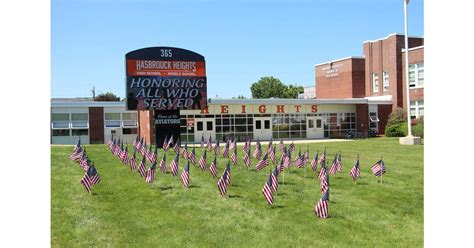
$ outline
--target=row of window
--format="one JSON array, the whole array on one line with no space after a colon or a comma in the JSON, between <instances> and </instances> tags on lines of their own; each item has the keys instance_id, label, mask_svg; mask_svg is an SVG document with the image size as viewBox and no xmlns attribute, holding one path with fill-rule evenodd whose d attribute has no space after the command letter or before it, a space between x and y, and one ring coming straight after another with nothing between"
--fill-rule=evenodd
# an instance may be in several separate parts
<instances>
[{"instance_id":1,"label":"row of window","mask_svg":"<svg viewBox=\"0 0 474 248\"><path fill-rule=\"evenodd\" d=\"M413 64L409 65L409 82L410 88L413 88L424 87L424 63L420 63L416 64ZM388 92L390 89L389 75L387 71L383 71L383 78L382 76L383 84L383 92ZM377 73L372 73L372 83L373 93L378 93L379 91L379 77Z\"/></svg>"},{"instance_id":2,"label":"row of window","mask_svg":"<svg viewBox=\"0 0 474 248\"><path fill-rule=\"evenodd\" d=\"M418 100L420 101L411 101L410 104L410 115L411 119L415 119L420 117L423 116L424 116L424 101L422 100Z\"/></svg>"},{"instance_id":3,"label":"row of window","mask_svg":"<svg viewBox=\"0 0 474 248\"><path fill-rule=\"evenodd\" d=\"M89 117L88 113L53 113L51 117L51 125L52 129L89 129ZM137 117L137 113L131 112L124 112L120 113L104 113L104 119L105 127L116 127L131 128L138 127Z\"/></svg>"}]
</instances>

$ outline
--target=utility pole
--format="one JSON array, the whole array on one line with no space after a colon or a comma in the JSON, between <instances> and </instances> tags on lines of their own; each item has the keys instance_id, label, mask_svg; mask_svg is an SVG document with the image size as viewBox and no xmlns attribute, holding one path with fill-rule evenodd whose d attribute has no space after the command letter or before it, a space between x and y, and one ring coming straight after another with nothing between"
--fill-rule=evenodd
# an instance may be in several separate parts
<instances>
[{"instance_id":1,"label":"utility pole","mask_svg":"<svg viewBox=\"0 0 474 248\"><path fill-rule=\"evenodd\" d=\"M95 101L95 86L93 86L92 93L93 97L93 101Z\"/></svg>"}]
</instances>

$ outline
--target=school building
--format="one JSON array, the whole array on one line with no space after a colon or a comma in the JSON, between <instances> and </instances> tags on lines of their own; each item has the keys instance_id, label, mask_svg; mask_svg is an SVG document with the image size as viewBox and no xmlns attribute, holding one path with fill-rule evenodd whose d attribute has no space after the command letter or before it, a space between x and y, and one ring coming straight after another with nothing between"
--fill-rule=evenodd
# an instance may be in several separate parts
<instances>
[{"instance_id":1,"label":"school building","mask_svg":"<svg viewBox=\"0 0 474 248\"><path fill-rule=\"evenodd\" d=\"M85 98L51 99L51 144L74 144L80 136L83 144L105 144L113 135L131 144L137 135L144 137L147 141L161 145L164 139L163 130L171 130L175 138L179 137L182 142L200 142L203 136L206 141L210 138L222 140L226 135L232 135L242 140L246 137L263 140L337 138L343 137L347 131L366 132L371 129L380 133L384 133L389 114L398 107L407 110L404 70L404 55L407 51L409 56L410 104L411 118L418 118L424 116L424 68L423 63L424 39L420 37L409 37L409 49L404 50L404 36L399 34L391 34L384 38L362 42L363 56L353 56L315 64L315 91L310 92L317 98L308 99L209 99L207 108L199 110L158 111L154 110L126 110L126 102L100 102Z\"/></svg>"}]
</instances>

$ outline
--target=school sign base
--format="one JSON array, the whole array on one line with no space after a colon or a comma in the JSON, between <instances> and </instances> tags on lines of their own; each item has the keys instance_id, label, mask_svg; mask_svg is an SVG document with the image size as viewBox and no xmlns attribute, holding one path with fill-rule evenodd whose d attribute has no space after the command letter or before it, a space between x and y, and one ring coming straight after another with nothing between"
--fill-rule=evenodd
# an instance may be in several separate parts
<instances>
[{"instance_id":1,"label":"school sign base","mask_svg":"<svg viewBox=\"0 0 474 248\"><path fill-rule=\"evenodd\" d=\"M401 137L399 140L400 144L403 145L420 145L421 143L421 138L419 137L411 136L407 136L405 137Z\"/></svg>"}]
</instances>

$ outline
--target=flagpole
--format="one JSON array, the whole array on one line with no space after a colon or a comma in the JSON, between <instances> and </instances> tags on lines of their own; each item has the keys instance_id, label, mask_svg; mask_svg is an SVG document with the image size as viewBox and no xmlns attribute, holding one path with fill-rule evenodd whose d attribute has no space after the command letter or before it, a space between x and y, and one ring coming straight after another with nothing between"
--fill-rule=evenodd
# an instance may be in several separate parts
<instances>
[{"instance_id":1,"label":"flagpole","mask_svg":"<svg viewBox=\"0 0 474 248\"><path fill-rule=\"evenodd\" d=\"M405 68L406 86L406 90L407 108L406 106L407 112L408 132L408 137L412 137L411 122L410 103L409 74L409 70L408 49L408 26L407 9L407 5L409 0L404 0L404 20L405 24L404 28L405 34Z\"/></svg>"}]
</instances>

